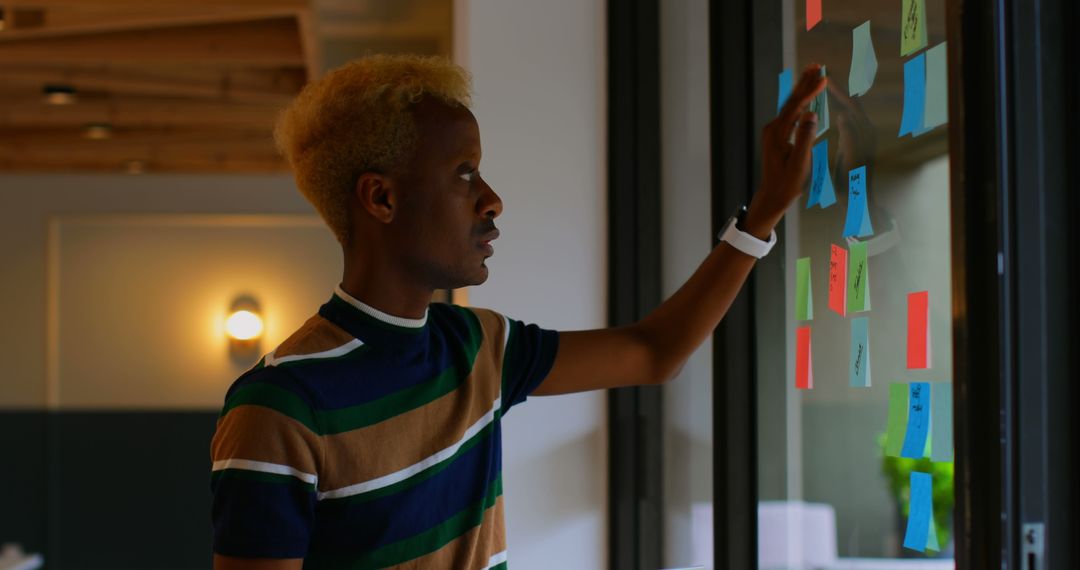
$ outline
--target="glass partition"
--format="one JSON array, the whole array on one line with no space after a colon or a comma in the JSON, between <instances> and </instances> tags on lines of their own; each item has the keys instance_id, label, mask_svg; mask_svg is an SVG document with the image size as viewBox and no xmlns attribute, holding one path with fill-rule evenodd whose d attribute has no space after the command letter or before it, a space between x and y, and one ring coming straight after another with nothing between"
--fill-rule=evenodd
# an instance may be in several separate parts
<instances>
[{"instance_id":1,"label":"glass partition","mask_svg":"<svg viewBox=\"0 0 1080 570\"><path fill-rule=\"evenodd\" d=\"M944 0L788 0L772 4L781 30L779 46L764 46L755 39L754 104L757 131L769 121L806 64L823 63L829 82L827 93L814 103L820 118L809 190L784 218L784 248L773 262L782 264L782 281L759 278L755 285L757 365L758 551L759 568L952 568L952 369L947 84Z\"/></svg>"}]
</instances>

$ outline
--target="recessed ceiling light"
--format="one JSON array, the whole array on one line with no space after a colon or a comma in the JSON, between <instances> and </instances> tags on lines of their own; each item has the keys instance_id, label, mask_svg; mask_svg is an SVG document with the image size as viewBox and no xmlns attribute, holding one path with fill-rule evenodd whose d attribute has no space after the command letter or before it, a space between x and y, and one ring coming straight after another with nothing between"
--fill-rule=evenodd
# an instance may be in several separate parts
<instances>
[{"instance_id":1,"label":"recessed ceiling light","mask_svg":"<svg viewBox=\"0 0 1080 570\"><path fill-rule=\"evenodd\" d=\"M101 123L99 124L89 124L84 127L83 136L88 139L95 140L104 140L112 137L113 130L112 125Z\"/></svg>"},{"instance_id":2,"label":"recessed ceiling light","mask_svg":"<svg viewBox=\"0 0 1080 570\"><path fill-rule=\"evenodd\" d=\"M46 103L53 105L68 105L72 104L77 100L75 87L63 85L47 85L42 88Z\"/></svg>"}]
</instances>

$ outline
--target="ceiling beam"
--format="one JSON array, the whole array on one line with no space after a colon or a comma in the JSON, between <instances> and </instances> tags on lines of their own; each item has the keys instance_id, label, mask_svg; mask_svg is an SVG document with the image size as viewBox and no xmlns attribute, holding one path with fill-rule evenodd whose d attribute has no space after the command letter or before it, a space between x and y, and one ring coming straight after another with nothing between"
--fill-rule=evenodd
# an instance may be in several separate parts
<instances>
[{"instance_id":1,"label":"ceiling beam","mask_svg":"<svg viewBox=\"0 0 1080 570\"><path fill-rule=\"evenodd\" d=\"M299 10L292 8L280 8L258 9L249 8L205 9L196 9L183 5L154 7L150 10L117 9L113 10L49 10L47 24L43 27L7 30L0 34L0 43L21 40L62 37L138 30L142 31L189 26L243 22L281 18L296 17Z\"/></svg>"},{"instance_id":2,"label":"ceiling beam","mask_svg":"<svg viewBox=\"0 0 1080 570\"><path fill-rule=\"evenodd\" d=\"M10 99L0 107L0 128L13 129L70 127L79 128L88 123L108 123L119 129L154 129L176 127L211 127L224 129L261 130L270 134L280 105L271 104L241 104L226 102L170 98L117 96L91 98L82 97L77 104L57 106L45 104L39 96Z\"/></svg>"},{"instance_id":3,"label":"ceiling beam","mask_svg":"<svg viewBox=\"0 0 1080 570\"><path fill-rule=\"evenodd\" d=\"M181 63L189 65L305 66L296 17L287 17L248 22L189 26L157 30L152 32L126 31L57 38L26 39L0 43L0 64L40 64L44 65L100 63L104 61L116 64Z\"/></svg>"}]
</instances>

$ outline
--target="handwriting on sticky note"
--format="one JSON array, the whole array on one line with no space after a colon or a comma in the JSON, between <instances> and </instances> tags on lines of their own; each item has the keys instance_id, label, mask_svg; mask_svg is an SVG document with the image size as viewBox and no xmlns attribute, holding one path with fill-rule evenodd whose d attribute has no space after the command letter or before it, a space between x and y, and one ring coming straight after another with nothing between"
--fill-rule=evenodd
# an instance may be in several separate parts
<instances>
[{"instance_id":1,"label":"handwriting on sticky note","mask_svg":"<svg viewBox=\"0 0 1080 570\"><path fill-rule=\"evenodd\" d=\"M847 295L848 257L847 250L832 243L830 253L829 290L829 308L842 316L846 316Z\"/></svg>"},{"instance_id":2,"label":"handwriting on sticky note","mask_svg":"<svg viewBox=\"0 0 1080 570\"><path fill-rule=\"evenodd\" d=\"M927 46L927 31L925 22L926 14L925 0L903 0L901 18L901 56L906 56Z\"/></svg>"},{"instance_id":3,"label":"handwriting on sticky note","mask_svg":"<svg viewBox=\"0 0 1080 570\"><path fill-rule=\"evenodd\" d=\"M822 18L822 0L806 0L805 9L806 7L806 30L810 30L818 24Z\"/></svg>"},{"instance_id":4,"label":"handwriting on sticky note","mask_svg":"<svg viewBox=\"0 0 1080 570\"><path fill-rule=\"evenodd\" d=\"M851 319L851 340L849 374L849 386L854 387L871 387L871 381L869 334L868 328L870 320L866 317Z\"/></svg>"},{"instance_id":5,"label":"handwriting on sticky note","mask_svg":"<svg viewBox=\"0 0 1080 570\"><path fill-rule=\"evenodd\" d=\"M890 383L889 391L886 438L886 456L899 457L903 447L907 422L909 387L904 383Z\"/></svg>"},{"instance_id":6,"label":"handwriting on sticky note","mask_svg":"<svg viewBox=\"0 0 1080 570\"><path fill-rule=\"evenodd\" d=\"M953 433L952 410L952 384L948 382L933 382L931 392L931 461L936 462L953 462Z\"/></svg>"},{"instance_id":7,"label":"handwriting on sticky note","mask_svg":"<svg viewBox=\"0 0 1080 570\"><path fill-rule=\"evenodd\" d=\"M778 114L790 95L793 88L793 71L790 69L784 69L778 76L777 114Z\"/></svg>"},{"instance_id":8,"label":"handwriting on sticky note","mask_svg":"<svg viewBox=\"0 0 1080 570\"><path fill-rule=\"evenodd\" d=\"M811 276L811 258L805 257L797 259L796 268L796 320L813 320L813 314Z\"/></svg>"},{"instance_id":9,"label":"handwriting on sticky note","mask_svg":"<svg viewBox=\"0 0 1080 570\"><path fill-rule=\"evenodd\" d=\"M933 509L932 478L930 474L916 471L912 471L910 475L909 512L908 521L903 544L905 548L921 552L925 552L930 541L930 534L933 527ZM931 546L937 546L936 535Z\"/></svg>"},{"instance_id":10,"label":"handwriting on sticky note","mask_svg":"<svg viewBox=\"0 0 1080 570\"><path fill-rule=\"evenodd\" d=\"M864 165L850 171L848 177L848 207L842 237L867 237L874 234L869 214L867 188L867 173Z\"/></svg>"},{"instance_id":11,"label":"handwriting on sticky note","mask_svg":"<svg viewBox=\"0 0 1080 570\"><path fill-rule=\"evenodd\" d=\"M848 270L847 313L868 311L871 307L870 298L870 279L869 275L867 242L854 241L850 243L848 255Z\"/></svg>"},{"instance_id":12,"label":"handwriting on sticky note","mask_svg":"<svg viewBox=\"0 0 1080 570\"><path fill-rule=\"evenodd\" d=\"M823 89L819 94L812 99L807 111L815 113L818 119L818 127L814 138L819 137L829 129L830 123L827 89ZM820 77L827 77L826 66L821 66L820 73Z\"/></svg>"},{"instance_id":13,"label":"handwriting on sticky note","mask_svg":"<svg viewBox=\"0 0 1080 570\"><path fill-rule=\"evenodd\" d=\"M917 459L924 457L930 420L930 409L931 393L929 383L923 382L913 382L909 385L908 412L907 425L901 457Z\"/></svg>"},{"instance_id":14,"label":"handwriting on sticky note","mask_svg":"<svg viewBox=\"0 0 1080 570\"><path fill-rule=\"evenodd\" d=\"M931 337L929 327L929 296L927 291L908 293L907 304L907 369L925 369L931 367Z\"/></svg>"},{"instance_id":15,"label":"handwriting on sticky note","mask_svg":"<svg viewBox=\"0 0 1080 570\"><path fill-rule=\"evenodd\" d=\"M796 328L796 389L813 389L813 370L812 359L811 330L809 326L804 326Z\"/></svg>"},{"instance_id":16,"label":"handwriting on sticky note","mask_svg":"<svg viewBox=\"0 0 1080 570\"><path fill-rule=\"evenodd\" d=\"M870 22L869 20L853 29L852 35L853 42L852 53L852 60L848 81L849 95L854 96L864 95L872 86L877 72L878 64L871 37Z\"/></svg>"},{"instance_id":17,"label":"handwriting on sticky note","mask_svg":"<svg viewBox=\"0 0 1080 570\"><path fill-rule=\"evenodd\" d=\"M926 82L925 54L920 54L904 63L904 75L903 108L900 127L898 136L922 132L925 112Z\"/></svg>"},{"instance_id":18,"label":"handwriting on sticky note","mask_svg":"<svg viewBox=\"0 0 1080 570\"><path fill-rule=\"evenodd\" d=\"M948 85L946 52L946 43L943 42L926 51L925 58L925 88L923 130L925 131L946 123L948 119L948 97L947 93Z\"/></svg>"},{"instance_id":19,"label":"handwriting on sticky note","mask_svg":"<svg viewBox=\"0 0 1080 570\"><path fill-rule=\"evenodd\" d=\"M828 162L828 140L824 139L814 145L812 152L812 170L807 208L817 205L822 208L826 208L836 203L836 198Z\"/></svg>"}]
</instances>

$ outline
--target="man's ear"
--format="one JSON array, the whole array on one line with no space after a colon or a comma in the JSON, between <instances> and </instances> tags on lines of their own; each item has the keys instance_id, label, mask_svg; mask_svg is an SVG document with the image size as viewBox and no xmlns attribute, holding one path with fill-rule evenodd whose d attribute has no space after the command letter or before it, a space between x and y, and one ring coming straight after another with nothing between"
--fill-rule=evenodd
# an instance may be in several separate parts
<instances>
[{"instance_id":1,"label":"man's ear","mask_svg":"<svg viewBox=\"0 0 1080 570\"><path fill-rule=\"evenodd\" d=\"M354 191L354 196L362 209L377 220L386 223L392 221L395 213L396 199L396 192L391 179L383 174L372 172L365 172L359 176Z\"/></svg>"}]
</instances>

